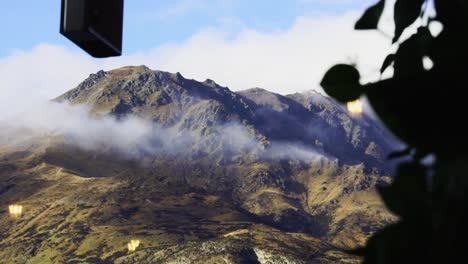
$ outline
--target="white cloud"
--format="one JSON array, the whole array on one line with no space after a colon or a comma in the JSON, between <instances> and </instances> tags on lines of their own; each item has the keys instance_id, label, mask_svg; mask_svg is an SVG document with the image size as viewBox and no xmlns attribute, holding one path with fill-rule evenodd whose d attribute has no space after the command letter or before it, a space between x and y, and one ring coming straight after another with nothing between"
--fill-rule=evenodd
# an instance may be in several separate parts
<instances>
[{"instance_id":1,"label":"white cloud","mask_svg":"<svg viewBox=\"0 0 468 264\"><path fill-rule=\"evenodd\" d=\"M90 151L119 154L127 158L140 158L144 155L175 155L179 158L186 158L201 151L212 154L216 151L217 155L225 154L231 158L241 153L262 159L270 159L275 160L289 158L289 159L309 161L322 155L311 147L291 142L280 142L272 141L266 148L244 125L237 123L230 123L211 127L212 133L210 137L196 130L180 129L180 125L176 124L171 127L162 127L158 124L134 116L118 119L112 116L97 117L91 113L89 108L84 105L70 105L66 103L47 102L41 104L37 104L34 109L29 109L4 120L0 120L0 146L19 147L30 146L31 142L39 142L56 136L63 139L65 143ZM49 140L49 144L55 144L55 140Z\"/></svg>"},{"instance_id":2,"label":"white cloud","mask_svg":"<svg viewBox=\"0 0 468 264\"><path fill-rule=\"evenodd\" d=\"M187 78L202 80L209 78L234 90L239 90L257 86L279 93L285 94L312 89L320 90L319 83L326 70L335 63L346 62L356 62L366 80L377 78L380 65L390 48L390 40L373 31L355 32L352 26L362 12L352 12L339 16L329 16L299 17L291 27L286 30L271 32L260 32L247 28L236 34L215 28L205 29L200 31L181 43L163 45L147 51L111 59L97 60L76 49L71 50L57 45L42 44L28 51L20 51L0 60L0 143L8 142L13 139L22 140L17 131L29 131L34 136L50 133L60 133L66 135L83 147L90 148L110 143L114 147L124 152L133 146L153 146L147 142L160 141L155 135L170 135L171 131L160 130L142 120L130 119L121 122L111 118L97 120L90 117L86 108L63 106L43 103L75 87L90 74L101 69L107 70L128 65L146 65L151 68L173 72L180 72ZM284 142L274 142L271 152L276 154L275 148L285 150L292 157L307 159L317 154L312 150ZM223 139L237 146L246 146L257 147L257 142L230 127L227 131L236 131L233 136L229 133L221 133L231 137ZM154 153L155 149L151 148L146 151ZM281 158L281 156L272 156L268 158Z\"/></svg>"},{"instance_id":3,"label":"white cloud","mask_svg":"<svg viewBox=\"0 0 468 264\"><path fill-rule=\"evenodd\" d=\"M380 64L389 49L390 41L374 31L358 32L353 30L354 23L362 12L351 12L344 15L332 16L299 17L289 29L283 31L267 32L260 32L250 29L246 29L233 36L229 33L213 28L200 31L182 43L162 45L151 50L135 54L126 55L119 58L100 60L90 58L83 52L70 50L60 46L44 44L28 51L17 52L6 58L0 59L0 120L6 115L26 108L33 103L53 98L74 87L91 73L103 69L107 70L126 65L147 65L151 68L173 72L181 72L185 77L200 80L209 78L234 90L246 89L257 86L282 94L312 89L320 90L319 83L326 70L335 63L346 62L356 62L367 79L377 78Z\"/></svg>"},{"instance_id":4,"label":"white cloud","mask_svg":"<svg viewBox=\"0 0 468 264\"><path fill-rule=\"evenodd\" d=\"M53 98L76 85L86 77L91 71L96 71L99 67L89 59L81 54L75 53L62 47L49 45L40 45L30 51L24 52L17 52L6 58L0 60L0 119L13 115L29 107L33 104L38 104L49 99Z\"/></svg>"},{"instance_id":5,"label":"white cloud","mask_svg":"<svg viewBox=\"0 0 468 264\"><path fill-rule=\"evenodd\" d=\"M293 26L286 31L264 33L251 30L244 30L233 38L229 38L226 33L213 30L206 30L195 35L184 43L153 51L159 61L151 63L157 67L171 71L179 71L186 75L195 77L199 79L211 78L236 90L259 86L282 94L311 89L319 89L319 83L326 70L335 63L355 61L367 77L375 76L388 50L389 40L374 32L359 32L353 31L353 24L358 16L357 12L338 17L328 16L310 18L306 17L301 17L297 19Z\"/></svg>"}]
</instances>

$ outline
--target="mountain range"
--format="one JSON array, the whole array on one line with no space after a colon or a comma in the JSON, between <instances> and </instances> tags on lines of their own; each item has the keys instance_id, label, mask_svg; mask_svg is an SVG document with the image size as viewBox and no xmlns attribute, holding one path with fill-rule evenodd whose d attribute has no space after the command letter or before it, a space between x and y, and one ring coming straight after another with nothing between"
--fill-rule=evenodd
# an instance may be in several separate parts
<instances>
[{"instance_id":1,"label":"mountain range","mask_svg":"<svg viewBox=\"0 0 468 264\"><path fill-rule=\"evenodd\" d=\"M50 104L67 107L86 107L86 117L100 126L112 119L112 129L95 129L85 135L73 130L64 130L35 133L19 142L0 146L0 200L2 205L21 204L25 210L19 219L10 217L6 206L0 207L0 258L10 263L354 263L360 259L343 251L362 245L372 233L397 219L383 205L375 190L375 186L389 184L392 165L385 159L397 144L382 126L366 115L351 115L342 105L319 93L312 91L284 96L259 88L233 92L209 79L203 82L187 79L180 74L152 70L144 66L130 66L108 71L100 71L91 75L75 88L52 100ZM136 251L128 251L126 243L137 238L141 243ZM136 123L143 129L134 130Z\"/></svg>"}]
</instances>

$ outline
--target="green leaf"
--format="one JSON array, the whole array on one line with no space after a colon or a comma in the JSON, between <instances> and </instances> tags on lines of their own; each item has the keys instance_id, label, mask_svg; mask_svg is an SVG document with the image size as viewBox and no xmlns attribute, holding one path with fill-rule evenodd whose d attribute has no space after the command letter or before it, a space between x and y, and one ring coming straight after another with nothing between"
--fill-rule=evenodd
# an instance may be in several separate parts
<instances>
[{"instance_id":1,"label":"green leaf","mask_svg":"<svg viewBox=\"0 0 468 264\"><path fill-rule=\"evenodd\" d=\"M425 0L397 0L395 4L394 11L395 31L395 35L393 41L394 42L398 41L400 37L404 30L416 20L419 16L421 12L421 8Z\"/></svg>"},{"instance_id":2,"label":"green leaf","mask_svg":"<svg viewBox=\"0 0 468 264\"><path fill-rule=\"evenodd\" d=\"M372 6L367 9L360 19L356 22L355 27L356 30L368 30L377 29L380 18L383 12L383 11L385 4L385 0L380 0L379 2Z\"/></svg>"},{"instance_id":3,"label":"green leaf","mask_svg":"<svg viewBox=\"0 0 468 264\"><path fill-rule=\"evenodd\" d=\"M325 92L329 95L333 97L337 100L344 103L358 99L364 91L363 86L359 83L360 75L358 71L354 66L343 64L339 64L334 66L328 70L320 84L323 88Z\"/></svg>"},{"instance_id":4,"label":"green leaf","mask_svg":"<svg viewBox=\"0 0 468 264\"><path fill-rule=\"evenodd\" d=\"M395 54L389 54L385 59L380 70L380 73L383 74L388 67L392 65L392 64L395 60Z\"/></svg>"}]
</instances>

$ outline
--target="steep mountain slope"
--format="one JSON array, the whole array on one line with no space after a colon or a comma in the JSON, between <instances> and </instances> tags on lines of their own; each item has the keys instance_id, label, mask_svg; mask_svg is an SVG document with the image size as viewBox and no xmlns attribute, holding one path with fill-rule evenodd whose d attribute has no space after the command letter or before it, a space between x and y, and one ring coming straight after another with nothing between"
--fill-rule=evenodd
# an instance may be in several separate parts
<instances>
[{"instance_id":1,"label":"steep mountain slope","mask_svg":"<svg viewBox=\"0 0 468 264\"><path fill-rule=\"evenodd\" d=\"M68 92L56 99L58 101L67 101L77 104L88 104L94 113L103 115L110 114L118 116L135 115L158 123L165 127L173 126L179 130L189 130L201 134L205 131L230 122L236 122L254 130L249 132L260 138L271 141L282 141L298 143L312 147L336 158L343 163L351 165L365 162L369 167L386 168L382 158L389 152L391 143L374 122L365 117L353 118L339 105L319 94L308 93L291 95L286 97L257 88L235 93L211 80L207 80L203 83L183 78L179 73L175 74L151 70L144 66L138 67L124 67L107 73L102 71L92 75L75 89ZM204 137L210 133L203 133Z\"/></svg>"},{"instance_id":2,"label":"steep mountain slope","mask_svg":"<svg viewBox=\"0 0 468 264\"><path fill-rule=\"evenodd\" d=\"M357 262L356 258L343 254L340 249L361 245L372 232L395 219L383 206L373 188L377 184L386 184L391 180L383 175L390 169L384 158L393 144L382 129L369 118L350 116L342 106L319 94L306 93L283 96L257 88L235 93L211 80L200 82L186 79L180 75L151 70L144 66L129 67L93 74L76 88L57 98L56 102L87 105L95 119L113 115L120 120L134 115L153 124L157 135L145 141L144 148L137 144L129 149L130 154L115 151L112 146L85 150L66 135L39 135L18 145L0 147L0 204L20 203L26 208L23 217L15 220L8 217L6 208L0 208L0 257L18 263L220 263L317 263ZM143 241L137 252L127 252L126 245L132 237Z\"/></svg>"}]
</instances>

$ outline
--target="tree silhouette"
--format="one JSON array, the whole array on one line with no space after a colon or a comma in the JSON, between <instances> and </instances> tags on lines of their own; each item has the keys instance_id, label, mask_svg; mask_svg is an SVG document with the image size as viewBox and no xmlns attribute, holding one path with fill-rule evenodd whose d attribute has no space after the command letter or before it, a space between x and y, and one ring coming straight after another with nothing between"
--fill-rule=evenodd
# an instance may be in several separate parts
<instances>
[{"instance_id":1,"label":"tree silhouette","mask_svg":"<svg viewBox=\"0 0 468 264\"><path fill-rule=\"evenodd\" d=\"M399 221L375 233L368 241L366 247L351 252L364 257L364 263L463 263L468 245L465 240L467 231L468 193L468 135L465 129L465 118L463 114L466 110L467 69L465 65L468 61L468 39L465 35L468 30L468 0L397 0L394 7L395 33L392 41L399 49L384 60L381 72L393 65L394 73L392 78L362 85L359 81L359 72L354 66L341 64L333 67L326 73L321 83L325 91L331 96L342 102L352 101L363 95L367 97L373 109L388 128L408 145L408 149L391 154L389 158L408 156L399 165L392 185L379 188L379 192L387 207L400 217ZM358 30L378 30L379 21L385 6L385 0L381 0L366 10L354 27ZM417 20L422 22L416 33L406 39L402 39L402 33ZM436 36L431 34L429 27L433 23L440 23L444 26L442 32ZM423 61L428 59L434 63L430 70L424 68ZM436 158L429 164L422 162L429 154ZM432 3L437 14L431 17L428 12Z\"/></svg>"}]
</instances>

